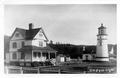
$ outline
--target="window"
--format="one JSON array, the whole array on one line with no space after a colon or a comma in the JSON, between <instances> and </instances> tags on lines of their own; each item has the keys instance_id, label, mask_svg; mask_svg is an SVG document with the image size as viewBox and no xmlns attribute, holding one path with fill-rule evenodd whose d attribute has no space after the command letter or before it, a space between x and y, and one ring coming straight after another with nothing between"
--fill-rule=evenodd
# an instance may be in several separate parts
<instances>
[{"instance_id":1,"label":"window","mask_svg":"<svg viewBox=\"0 0 120 78\"><path fill-rule=\"evenodd\" d=\"M13 48L17 48L17 43L15 41L13 44Z\"/></svg>"},{"instance_id":2,"label":"window","mask_svg":"<svg viewBox=\"0 0 120 78\"><path fill-rule=\"evenodd\" d=\"M40 41L39 44L39 46L43 46L43 42Z\"/></svg>"},{"instance_id":3,"label":"window","mask_svg":"<svg viewBox=\"0 0 120 78\"><path fill-rule=\"evenodd\" d=\"M101 34L105 34L103 28L101 31Z\"/></svg>"},{"instance_id":4,"label":"window","mask_svg":"<svg viewBox=\"0 0 120 78\"><path fill-rule=\"evenodd\" d=\"M39 57L41 57L41 53L39 51L38 56Z\"/></svg>"},{"instance_id":5,"label":"window","mask_svg":"<svg viewBox=\"0 0 120 78\"><path fill-rule=\"evenodd\" d=\"M16 32L15 37L19 37L19 33L17 33Z\"/></svg>"},{"instance_id":6,"label":"window","mask_svg":"<svg viewBox=\"0 0 120 78\"><path fill-rule=\"evenodd\" d=\"M43 53L42 56L47 58L48 60L49 55L48 57L48 53Z\"/></svg>"},{"instance_id":7,"label":"window","mask_svg":"<svg viewBox=\"0 0 120 78\"><path fill-rule=\"evenodd\" d=\"M34 52L33 55L35 57L37 57L37 52Z\"/></svg>"},{"instance_id":8,"label":"window","mask_svg":"<svg viewBox=\"0 0 120 78\"><path fill-rule=\"evenodd\" d=\"M25 54L23 53L21 53L21 59L24 59L25 58Z\"/></svg>"},{"instance_id":9,"label":"window","mask_svg":"<svg viewBox=\"0 0 120 78\"><path fill-rule=\"evenodd\" d=\"M46 57L46 53L43 53L42 56Z\"/></svg>"},{"instance_id":10,"label":"window","mask_svg":"<svg viewBox=\"0 0 120 78\"><path fill-rule=\"evenodd\" d=\"M12 59L17 59L17 55L18 54L14 53L13 52Z\"/></svg>"},{"instance_id":11,"label":"window","mask_svg":"<svg viewBox=\"0 0 120 78\"><path fill-rule=\"evenodd\" d=\"M22 47L24 47L25 43L23 41L22 43Z\"/></svg>"}]
</instances>

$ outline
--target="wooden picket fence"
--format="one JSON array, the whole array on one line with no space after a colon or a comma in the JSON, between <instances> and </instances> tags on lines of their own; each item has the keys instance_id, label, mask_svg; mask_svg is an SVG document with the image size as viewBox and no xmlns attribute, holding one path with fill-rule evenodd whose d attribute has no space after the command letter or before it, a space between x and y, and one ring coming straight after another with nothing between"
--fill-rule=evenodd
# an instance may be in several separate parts
<instances>
[{"instance_id":1,"label":"wooden picket fence","mask_svg":"<svg viewBox=\"0 0 120 78\"><path fill-rule=\"evenodd\" d=\"M117 70L115 65L113 64L114 65L110 64L112 65L108 64L103 64L95 63L97 64L93 63L87 63L83 64L85 63L79 64L78 65L75 63L73 63L69 65L68 66L69 62L68 64L66 63L61 66L46 66L32 67L27 67L13 66L5 66L5 73L10 74L34 74L38 73L36 74L45 73L109 73L116 72L116 70Z\"/></svg>"},{"instance_id":2,"label":"wooden picket fence","mask_svg":"<svg viewBox=\"0 0 120 78\"><path fill-rule=\"evenodd\" d=\"M8 74L22 74L23 72L22 67L16 66L5 66L5 73Z\"/></svg>"},{"instance_id":3,"label":"wooden picket fence","mask_svg":"<svg viewBox=\"0 0 120 78\"><path fill-rule=\"evenodd\" d=\"M39 73L37 74L42 73L46 73L44 72L49 73L60 73L61 72L59 67L58 66L56 67L24 67L12 66L8 66L10 67L5 67L5 73L8 74L32 74Z\"/></svg>"}]
</instances>

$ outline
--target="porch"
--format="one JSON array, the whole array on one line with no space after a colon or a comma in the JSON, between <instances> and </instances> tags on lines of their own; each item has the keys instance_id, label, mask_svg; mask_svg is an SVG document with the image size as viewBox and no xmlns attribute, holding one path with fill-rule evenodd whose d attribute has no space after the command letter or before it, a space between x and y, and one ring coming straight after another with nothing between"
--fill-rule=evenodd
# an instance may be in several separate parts
<instances>
[{"instance_id":1,"label":"porch","mask_svg":"<svg viewBox=\"0 0 120 78\"><path fill-rule=\"evenodd\" d=\"M56 57L56 52L58 52L49 47L42 47L30 46L26 46L20 49L19 50L20 54L19 61L28 61L33 62L37 61L38 62L43 62L47 61L51 59L55 59Z\"/></svg>"}]
</instances>

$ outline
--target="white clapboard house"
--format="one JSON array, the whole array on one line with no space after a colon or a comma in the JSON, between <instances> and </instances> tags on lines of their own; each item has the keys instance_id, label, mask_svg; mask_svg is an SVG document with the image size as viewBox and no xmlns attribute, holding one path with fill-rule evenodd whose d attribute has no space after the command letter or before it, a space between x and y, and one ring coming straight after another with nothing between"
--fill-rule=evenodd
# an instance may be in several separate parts
<instances>
[{"instance_id":1,"label":"white clapboard house","mask_svg":"<svg viewBox=\"0 0 120 78\"><path fill-rule=\"evenodd\" d=\"M45 34L42 28L33 28L33 24L31 22L29 25L29 29L26 29L16 28L11 37L10 42L9 56L8 58L10 62L13 61L23 61L28 62L26 61L32 62L37 61L41 62L41 61L43 62L51 59L56 58L56 52L58 52L47 45L48 39Z\"/></svg>"}]
</instances>

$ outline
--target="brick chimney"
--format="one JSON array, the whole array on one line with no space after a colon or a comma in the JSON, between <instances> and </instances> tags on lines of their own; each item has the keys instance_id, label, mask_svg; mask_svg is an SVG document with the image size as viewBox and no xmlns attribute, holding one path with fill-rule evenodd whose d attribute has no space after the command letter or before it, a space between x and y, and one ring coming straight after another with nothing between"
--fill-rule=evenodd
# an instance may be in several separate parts
<instances>
[{"instance_id":1,"label":"brick chimney","mask_svg":"<svg viewBox=\"0 0 120 78\"><path fill-rule=\"evenodd\" d=\"M29 30L33 29L34 27L35 26L31 23L29 23Z\"/></svg>"}]
</instances>

